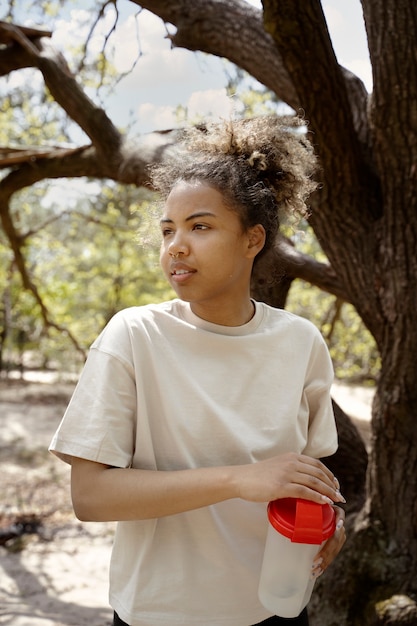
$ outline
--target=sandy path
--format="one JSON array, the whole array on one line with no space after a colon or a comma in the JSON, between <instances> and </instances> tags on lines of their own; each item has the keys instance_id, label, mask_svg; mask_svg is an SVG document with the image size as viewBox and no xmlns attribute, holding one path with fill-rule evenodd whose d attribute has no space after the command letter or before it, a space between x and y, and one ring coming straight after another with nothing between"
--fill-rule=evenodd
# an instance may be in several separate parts
<instances>
[{"instance_id":1,"label":"sandy path","mask_svg":"<svg viewBox=\"0 0 417 626\"><path fill-rule=\"evenodd\" d=\"M54 385L53 389L44 385L28 385L23 388L19 385L1 383L0 388L0 464L2 479L0 494L0 520L3 528L11 522L16 514L34 513L44 520L39 534L24 535L19 539L10 541L7 548L0 546L0 624L14 626L106 626L111 624L112 613L107 603L108 581L108 567L113 531L113 524L82 524L73 517L69 494L69 468L46 451L74 385Z\"/></svg>"}]
</instances>

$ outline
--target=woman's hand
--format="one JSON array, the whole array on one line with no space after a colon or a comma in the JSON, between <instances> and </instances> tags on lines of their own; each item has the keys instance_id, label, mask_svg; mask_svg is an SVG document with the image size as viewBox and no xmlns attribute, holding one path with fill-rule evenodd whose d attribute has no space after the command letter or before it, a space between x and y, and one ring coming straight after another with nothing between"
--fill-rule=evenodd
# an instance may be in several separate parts
<instances>
[{"instance_id":1,"label":"woman's hand","mask_svg":"<svg viewBox=\"0 0 417 626\"><path fill-rule=\"evenodd\" d=\"M339 490L339 483L331 471L319 460L301 454L287 453L254 464L237 466L230 468L235 474L234 478L237 496L245 500L259 502L266 502L277 499L290 497L307 499L314 502L331 504L345 501Z\"/></svg>"},{"instance_id":2,"label":"woman's hand","mask_svg":"<svg viewBox=\"0 0 417 626\"><path fill-rule=\"evenodd\" d=\"M337 506L333 506L336 514L336 532L327 541L315 557L312 568L312 578L318 578L327 568L341 550L346 540L345 525L344 527L345 514L344 510Z\"/></svg>"}]
</instances>

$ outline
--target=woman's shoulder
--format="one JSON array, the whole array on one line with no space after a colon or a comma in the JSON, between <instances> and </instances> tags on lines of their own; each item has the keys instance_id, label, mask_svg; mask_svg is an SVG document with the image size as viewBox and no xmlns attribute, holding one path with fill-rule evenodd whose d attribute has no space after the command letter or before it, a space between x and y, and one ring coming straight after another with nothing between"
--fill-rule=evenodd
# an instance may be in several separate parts
<instances>
[{"instance_id":1,"label":"woman's shoulder","mask_svg":"<svg viewBox=\"0 0 417 626\"><path fill-rule=\"evenodd\" d=\"M117 345L130 342L133 335L137 338L141 335L145 335L158 327L162 317L168 320L177 316L175 309L175 300L160 303L129 307L121 310L114 314L107 323L93 343L92 347L102 347L109 344Z\"/></svg>"},{"instance_id":2,"label":"woman's shoulder","mask_svg":"<svg viewBox=\"0 0 417 626\"><path fill-rule=\"evenodd\" d=\"M108 325L115 324L132 324L154 319L161 316L168 316L172 315L177 318L177 300L171 300L158 303L154 303L143 305L129 307L121 310L114 314L108 323Z\"/></svg>"},{"instance_id":3,"label":"woman's shoulder","mask_svg":"<svg viewBox=\"0 0 417 626\"><path fill-rule=\"evenodd\" d=\"M119 356L131 354L133 345L140 346L152 341L156 335L160 335L161 321L161 317L165 318L165 328L169 328L167 325L171 323L169 319L175 319L175 301L170 301L157 304L148 304L140 306L134 306L123 309L114 314L101 331L91 346L91 349L96 349L102 352Z\"/></svg>"},{"instance_id":4,"label":"woman's shoulder","mask_svg":"<svg viewBox=\"0 0 417 626\"><path fill-rule=\"evenodd\" d=\"M257 302L255 306L261 306L264 310L264 317L266 324L275 327L278 325L289 328L291 327L295 329L305 329L306 332L310 332L316 334L320 334L318 328L309 320L294 313L284 309L273 307L262 302Z\"/></svg>"}]
</instances>

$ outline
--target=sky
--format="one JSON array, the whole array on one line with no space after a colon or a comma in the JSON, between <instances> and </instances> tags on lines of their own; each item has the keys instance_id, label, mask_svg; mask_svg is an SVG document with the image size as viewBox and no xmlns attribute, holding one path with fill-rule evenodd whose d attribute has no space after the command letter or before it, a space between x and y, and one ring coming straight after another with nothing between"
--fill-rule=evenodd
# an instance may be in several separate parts
<instances>
[{"instance_id":1,"label":"sky","mask_svg":"<svg viewBox=\"0 0 417 626\"><path fill-rule=\"evenodd\" d=\"M117 126L125 126L129 120L139 120L137 127L139 133L176 127L175 108L180 104L188 108L190 119L197 114L207 117L229 117L232 113L232 103L225 90L226 80L224 61L215 57L191 52L180 48L172 49L166 37L165 27L161 20L146 10L139 17L139 36L141 56L133 70L118 86L114 95L106 99L106 110ZM323 0L323 7L337 58L340 63L358 75L364 82L368 90L372 90L372 78L360 0ZM114 47L113 61L120 72L129 70L137 57L138 47L134 14L138 7L127 0L120 2L122 20ZM68 35L68 22L61 23L58 19L54 32L54 38L61 47ZM262 6L258 0L249 0L256 6ZM96 44L99 49L102 42L98 40ZM111 21L110 12L106 20Z\"/></svg>"},{"instance_id":2,"label":"sky","mask_svg":"<svg viewBox=\"0 0 417 626\"><path fill-rule=\"evenodd\" d=\"M134 120L136 131L142 133L176 127L177 123L175 112L177 106L182 105L187 108L191 119L197 115L214 118L229 117L232 113L233 102L226 94L226 78L224 61L212 56L194 53L180 48L172 49L166 37L166 29L161 20L146 10L140 13L138 31L134 18L138 7L127 0L119 0L118 5L121 17L115 36L109 43L113 48L112 59L118 71L129 71L138 56L138 32L141 55L133 69L117 86L113 95L107 96L104 103L107 113L116 125L123 128ZM364 82L368 90L372 90L372 79L360 0L323 0L323 7L337 58L340 63L358 75ZM89 0L74 0L66 4L55 20L52 42L68 59L72 46L80 42L86 31L79 24ZM21 24L42 26L33 13L22 11ZM102 27L102 34L112 24L113 14L109 9ZM98 35L92 43L92 49L100 50L104 39ZM0 0L0 20L4 13L3 9L7 0ZM15 6L24 8L25 0L15 0ZM260 0L247 0L256 6L261 6ZM77 28L69 28L71 20ZM19 80L19 72L15 72L15 80Z\"/></svg>"}]
</instances>

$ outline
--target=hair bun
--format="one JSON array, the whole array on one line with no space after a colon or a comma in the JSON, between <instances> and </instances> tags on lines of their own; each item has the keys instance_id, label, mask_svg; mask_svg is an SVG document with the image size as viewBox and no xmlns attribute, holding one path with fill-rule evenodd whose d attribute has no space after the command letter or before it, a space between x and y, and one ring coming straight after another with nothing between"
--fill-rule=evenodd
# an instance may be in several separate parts
<instances>
[{"instance_id":1,"label":"hair bun","mask_svg":"<svg viewBox=\"0 0 417 626\"><path fill-rule=\"evenodd\" d=\"M259 170L260 171L265 171L267 168L267 164L266 155L256 150L252 152L253 153L249 156L248 161L249 165L255 169Z\"/></svg>"}]
</instances>

